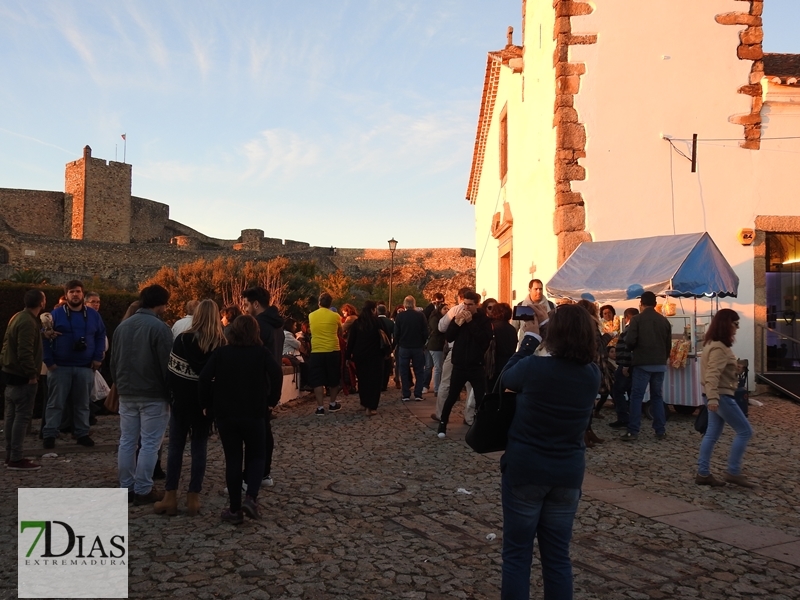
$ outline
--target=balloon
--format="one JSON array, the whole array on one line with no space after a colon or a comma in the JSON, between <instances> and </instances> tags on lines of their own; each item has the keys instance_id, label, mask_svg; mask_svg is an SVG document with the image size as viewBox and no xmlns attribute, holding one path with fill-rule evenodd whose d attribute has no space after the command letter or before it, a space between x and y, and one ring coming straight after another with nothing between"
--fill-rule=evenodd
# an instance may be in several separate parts
<instances>
[{"instance_id":1,"label":"balloon","mask_svg":"<svg viewBox=\"0 0 800 600\"><path fill-rule=\"evenodd\" d=\"M641 297L644 291L643 287L639 284L631 284L626 290L626 295L628 300L632 300Z\"/></svg>"}]
</instances>

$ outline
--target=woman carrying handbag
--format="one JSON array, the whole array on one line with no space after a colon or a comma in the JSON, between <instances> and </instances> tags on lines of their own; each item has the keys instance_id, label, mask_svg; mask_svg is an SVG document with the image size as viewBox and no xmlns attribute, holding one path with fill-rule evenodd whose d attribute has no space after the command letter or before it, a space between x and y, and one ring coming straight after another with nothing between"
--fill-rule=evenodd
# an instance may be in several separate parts
<instances>
[{"instance_id":1,"label":"woman carrying handbag","mask_svg":"<svg viewBox=\"0 0 800 600\"><path fill-rule=\"evenodd\" d=\"M701 375L705 394L707 399L708 425L701 443L698 461L698 470L695 480L696 485L724 486L726 482L746 488L758 487L741 474L742 459L753 430L745 415L734 398L735 391L738 386L738 369L737 360L731 348L739 327L739 314L731 309L722 309L714 316L705 336L701 364ZM729 453L727 470L722 477L723 481L714 478L710 471L710 458L726 422L736 433Z\"/></svg>"}]
</instances>

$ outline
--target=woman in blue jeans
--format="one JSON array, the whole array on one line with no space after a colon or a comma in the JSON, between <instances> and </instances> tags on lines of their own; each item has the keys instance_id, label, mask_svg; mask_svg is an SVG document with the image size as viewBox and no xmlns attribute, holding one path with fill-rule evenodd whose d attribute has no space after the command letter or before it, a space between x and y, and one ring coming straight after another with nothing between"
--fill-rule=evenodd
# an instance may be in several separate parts
<instances>
[{"instance_id":1,"label":"woman in blue jeans","mask_svg":"<svg viewBox=\"0 0 800 600\"><path fill-rule=\"evenodd\" d=\"M532 355L539 344L538 322L547 318L546 308L536 314L536 321L523 338L519 351L510 358L501 379L502 386L517 391L516 412L509 431L507 449L501 460L503 518L503 536L502 599L529 599L534 538L538 538L545 600L570 600L573 596L573 580L569 547L585 469L584 433L589 423L600 382L600 371L594 360L596 348L596 324L584 308L574 305L562 305L550 317L544 342L547 355Z\"/></svg>"},{"instance_id":2,"label":"woman in blue jeans","mask_svg":"<svg viewBox=\"0 0 800 600\"><path fill-rule=\"evenodd\" d=\"M735 390L738 386L737 360L731 348L739 325L739 314L730 309L722 309L714 316L705 336L701 364L701 374L708 411L708 427L701 443L698 462L698 470L695 481L697 485L722 486L728 483L748 488L757 487L741 473L742 459L753 430L746 417L734 399ZM729 453L727 471L723 473L721 482L710 474L710 458L726 422L736 433Z\"/></svg>"},{"instance_id":3,"label":"woman in blue jeans","mask_svg":"<svg viewBox=\"0 0 800 600\"><path fill-rule=\"evenodd\" d=\"M177 515L177 489L180 478L187 435L191 437L191 467L187 498L187 513L191 516L198 514L200 507L200 495L207 462L207 443L212 420L201 412L198 387L199 374L213 351L226 343L221 322L219 309L213 300L204 300L196 307L189 330L178 335L174 342L168 365L168 375L172 400L172 409L170 417L167 468L164 499L154 504L154 513Z\"/></svg>"}]
</instances>

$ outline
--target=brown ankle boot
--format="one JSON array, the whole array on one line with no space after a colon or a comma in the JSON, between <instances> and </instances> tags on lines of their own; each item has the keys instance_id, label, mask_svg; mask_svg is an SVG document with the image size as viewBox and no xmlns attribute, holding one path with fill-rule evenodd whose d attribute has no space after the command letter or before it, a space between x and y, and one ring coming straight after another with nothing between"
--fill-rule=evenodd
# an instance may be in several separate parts
<instances>
[{"instance_id":1,"label":"brown ankle boot","mask_svg":"<svg viewBox=\"0 0 800 600\"><path fill-rule=\"evenodd\" d=\"M165 513L170 516L175 516L177 513L177 494L176 490L165 491L163 500L154 503L154 512L157 514L163 514Z\"/></svg>"},{"instance_id":2,"label":"brown ankle boot","mask_svg":"<svg viewBox=\"0 0 800 600\"><path fill-rule=\"evenodd\" d=\"M200 507L199 493L189 492L187 495L187 514L190 516L195 516L199 513Z\"/></svg>"},{"instance_id":3,"label":"brown ankle boot","mask_svg":"<svg viewBox=\"0 0 800 600\"><path fill-rule=\"evenodd\" d=\"M594 433L592 429L588 429L586 433L587 437L594 443L592 444L599 444L604 443L604 439L600 438Z\"/></svg>"},{"instance_id":4,"label":"brown ankle boot","mask_svg":"<svg viewBox=\"0 0 800 600\"><path fill-rule=\"evenodd\" d=\"M697 472L695 479L695 483L698 485L707 485L713 487L722 487L726 485L726 482L719 480L715 478L711 474L707 475L702 475Z\"/></svg>"},{"instance_id":5,"label":"brown ankle boot","mask_svg":"<svg viewBox=\"0 0 800 600\"><path fill-rule=\"evenodd\" d=\"M727 472L724 472L722 477L726 482L742 487L752 489L759 487L757 485L747 480L747 478L743 475L733 475Z\"/></svg>"}]
</instances>

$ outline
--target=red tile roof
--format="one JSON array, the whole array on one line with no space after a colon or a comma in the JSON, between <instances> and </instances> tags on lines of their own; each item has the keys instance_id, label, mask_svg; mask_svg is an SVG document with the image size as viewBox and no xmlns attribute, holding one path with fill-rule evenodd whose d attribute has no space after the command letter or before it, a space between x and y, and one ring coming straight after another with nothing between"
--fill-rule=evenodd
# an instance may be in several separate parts
<instances>
[{"instance_id":1,"label":"red tile roof","mask_svg":"<svg viewBox=\"0 0 800 600\"><path fill-rule=\"evenodd\" d=\"M466 196L470 203L474 204L477 197L479 183L483 165L486 143L493 113L500 75L500 68L504 65L508 66L510 60L516 58L522 58L522 46L508 45L502 50L488 53L486 71L481 102L471 169Z\"/></svg>"},{"instance_id":2,"label":"red tile roof","mask_svg":"<svg viewBox=\"0 0 800 600\"><path fill-rule=\"evenodd\" d=\"M795 79L794 84L800 77L800 54L789 54L767 53L763 57L764 63L764 72L766 77L772 79L776 77L781 79L784 84L791 79Z\"/></svg>"}]
</instances>

